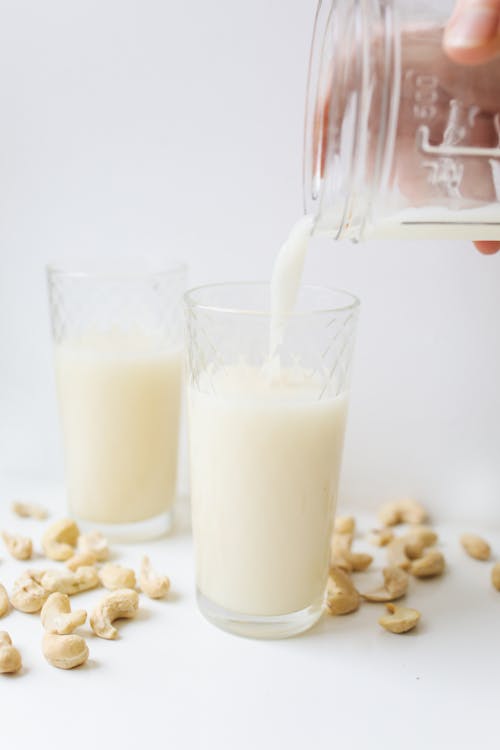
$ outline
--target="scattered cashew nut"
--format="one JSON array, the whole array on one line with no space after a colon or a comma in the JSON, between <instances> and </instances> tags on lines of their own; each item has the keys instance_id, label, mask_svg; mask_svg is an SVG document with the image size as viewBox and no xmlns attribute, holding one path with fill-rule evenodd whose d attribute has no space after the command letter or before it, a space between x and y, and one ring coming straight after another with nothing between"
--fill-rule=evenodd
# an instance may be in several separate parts
<instances>
[{"instance_id":1,"label":"scattered cashew nut","mask_svg":"<svg viewBox=\"0 0 500 750\"><path fill-rule=\"evenodd\" d=\"M410 535L405 535L404 539L406 540L405 550L407 558L412 561L421 558L425 550L425 546L418 538L414 538Z\"/></svg>"},{"instance_id":2,"label":"scattered cashew nut","mask_svg":"<svg viewBox=\"0 0 500 750\"><path fill-rule=\"evenodd\" d=\"M371 555L364 553L353 553L351 552L348 559L351 565L352 571L357 572L364 571L370 566L373 561L373 557Z\"/></svg>"},{"instance_id":3,"label":"scattered cashew nut","mask_svg":"<svg viewBox=\"0 0 500 750\"><path fill-rule=\"evenodd\" d=\"M421 558L426 548L437 540L437 535L431 530L424 527L420 527L402 536L394 538L387 546L387 557L389 565L401 567L404 570L409 570L413 560Z\"/></svg>"},{"instance_id":4,"label":"scattered cashew nut","mask_svg":"<svg viewBox=\"0 0 500 750\"><path fill-rule=\"evenodd\" d=\"M93 566L97 561L95 554L91 552L81 552L74 555L66 561L66 566L74 572L81 567Z\"/></svg>"},{"instance_id":5,"label":"scattered cashew nut","mask_svg":"<svg viewBox=\"0 0 500 750\"><path fill-rule=\"evenodd\" d=\"M326 600L326 608L330 615L346 615L356 611L360 607L361 597L351 580L348 574L340 568L334 567L330 569Z\"/></svg>"},{"instance_id":6,"label":"scattered cashew nut","mask_svg":"<svg viewBox=\"0 0 500 750\"><path fill-rule=\"evenodd\" d=\"M104 587L110 590L127 589L133 589L136 585L136 579L135 572L131 569L112 563L108 563L101 568L99 572L99 577L101 582Z\"/></svg>"},{"instance_id":7,"label":"scattered cashew nut","mask_svg":"<svg viewBox=\"0 0 500 750\"><path fill-rule=\"evenodd\" d=\"M92 629L97 636L107 639L115 639L118 634L118 630L111 625L115 620L123 618L134 618L138 610L139 598L137 592L132 589L119 589L105 596L96 606L90 616L90 622Z\"/></svg>"},{"instance_id":8,"label":"scattered cashew nut","mask_svg":"<svg viewBox=\"0 0 500 750\"><path fill-rule=\"evenodd\" d=\"M365 571L373 561L373 556L363 553L353 553L351 549L353 538L352 532L340 533L337 532L333 534L331 542L331 566L340 568L349 573L352 571Z\"/></svg>"},{"instance_id":9,"label":"scattered cashew nut","mask_svg":"<svg viewBox=\"0 0 500 750\"><path fill-rule=\"evenodd\" d=\"M500 591L500 562L498 562L493 566L491 576L493 586L499 591Z\"/></svg>"},{"instance_id":10,"label":"scattered cashew nut","mask_svg":"<svg viewBox=\"0 0 500 750\"><path fill-rule=\"evenodd\" d=\"M422 524L427 520L428 516L427 512L423 506L412 498L405 498L398 501L385 503L379 510L378 516L381 523L385 526L394 526L402 523L417 524Z\"/></svg>"},{"instance_id":11,"label":"scattered cashew nut","mask_svg":"<svg viewBox=\"0 0 500 750\"><path fill-rule=\"evenodd\" d=\"M14 583L10 601L14 608L25 613L35 613L40 611L49 594L42 585L41 581L44 575L45 571L28 570L23 573Z\"/></svg>"},{"instance_id":12,"label":"scattered cashew nut","mask_svg":"<svg viewBox=\"0 0 500 750\"><path fill-rule=\"evenodd\" d=\"M347 572L351 572L352 568L352 565L349 560L353 538L352 533L345 533L343 534L334 532L331 539L331 547L330 551L331 565L334 567L339 567Z\"/></svg>"},{"instance_id":13,"label":"scattered cashew nut","mask_svg":"<svg viewBox=\"0 0 500 750\"><path fill-rule=\"evenodd\" d=\"M408 571L411 566L411 561L407 553L407 548L408 540L404 537L395 537L387 546L387 559L390 566L397 567Z\"/></svg>"},{"instance_id":14,"label":"scattered cashew nut","mask_svg":"<svg viewBox=\"0 0 500 750\"><path fill-rule=\"evenodd\" d=\"M60 635L49 633L45 633L42 643L42 648L45 659L53 666L62 669L72 669L81 665L87 661L89 654L88 647L84 638L76 634Z\"/></svg>"},{"instance_id":15,"label":"scattered cashew nut","mask_svg":"<svg viewBox=\"0 0 500 750\"><path fill-rule=\"evenodd\" d=\"M166 576L162 576L155 574L152 568L150 560L148 556L144 556L141 561L140 578L140 586L143 592L149 597L153 599L157 599L165 597L170 588L170 579Z\"/></svg>"},{"instance_id":16,"label":"scattered cashew nut","mask_svg":"<svg viewBox=\"0 0 500 750\"><path fill-rule=\"evenodd\" d=\"M107 560L110 554L108 541L100 532L96 531L86 534L80 535L77 542L78 551L82 553L92 553L97 561L101 562Z\"/></svg>"},{"instance_id":17,"label":"scattered cashew nut","mask_svg":"<svg viewBox=\"0 0 500 750\"><path fill-rule=\"evenodd\" d=\"M22 667L22 661L20 653L12 644L12 641L9 635L6 631L0 631L0 673L15 673Z\"/></svg>"},{"instance_id":18,"label":"scattered cashew nut","mask_svg":"<svg viewBox=\"0 0 500 750\"><path fill-rule=\"evenodd\" d=\"M82 566L75 572L57 569L46 571L41 580L41 584L48 593L58 592L64 594L71 595L95 588L99 585L99 575L96 569L91 566Z\"/></svg>"},{"instance_id":19,"label":"scattered cashew nut","mask_svg":"<svg viewBox=\"0 0 500 750\"><path fill-rule=\"evenodd\" d=\"M463 547L469 556L477 560L485 561L489 560L491 553L490 545L482 537L469 533L461 535L460 541Z\"/></svg>"},{"instance_id":20,"label":"scattered cashew nut","mask_svg":"<svg viewBox=\"0 0 500 750\"><path fill-rule=\"evenodd\" d=\"M354 534L355 528L355 519L350 516L340 516L335 519L334 526L334 532L341 534Z\"/></svg>"},{"instance_id":21,"label":"scattered cashew nut","mask_svg":"<svg viewBox=\"0 0 500 750\"><path fill-rule=\"evenodd\" d=\"M422 557L412 562L410 570L411 574L418 578L428 578L438 576L444 572L445 566L445 559L441 552L437 550L431 550Z\"/></svg>"},{"instance_id":22,"label":"scattered cashew nut","mask_svg":"<svg viewBox=\"0 0 500 750\"><path fill-rule=\"evenodd\" d=\"M70 519L62 519L50 525L46 530L42 538L42 548L46 556L53 560L60 561L65 561L74 555L79 533L78 527L74 521Z\"/></svg>"},{"instance_id":23,"label":"scattered cashew nut","mask_svg":"<svg viewBox=\"0 0 500 750\"><path fill-rule=\"evenodd\" d=\"M79 610L72 612L69 597L65 594L54 592L48 598L41 610L41 622L47 633L62 635L66 635L71 633L79 626L83 625L86 622L87 614L85 610Z\"/></svg>"},{"instance_id":24,"label":"scattered cashew nut","mask_svg":"<svg viewBox=\"0 0 500 750\"><path fill-rule=\"evenodd\" d=\"M386 546L393 540L394 536L393 532L387 528L377 529L372 530L368 536L368 541L375 546L380 547Z\"/></svg>"},{"instance_id":25,"label":"scattered cashew nut","mask_svg":"<svg viewBox=\"0 0 500 750\"><path fill-rule=\"evenodd\" d=\"M0 583L0 617L4 616L9 610L9 600L7 592L4 586Z\"/></svg>"},{"instance_id":26,"label":"scattered cashew nut","mask_svg":"<svg viewBox=\"0 0 500 750\"><path fill-rule=\"evenodd\" d=\"M382 617L378 621L381 626L392 633L399 634L408 632L416 627L421 617L420 611L411 608L401 607L390 603L386 605L389 614Z\"/></svg>"},{"instance_id":27,"label":"scattered cashew nut","mask_svg":"<svg viewBox=\"0 0 500 750\"><path fill-rule=\"evenodd\" d=\"M4 531L2 533L2 537L9 552L15 559L22 560L27 560L31 558L33 549L32 542L29 538L16 534L10 534Z\"/></svg>"},{"instance_id":28,"label":"scattered cashew nut","mask_svg":"<svg viewBox=\"0 0 500 750\"><path fill-rule=\"evenodd\" d=\"M371 602L390 602L398 599L404 596L407 591L409 581L409 577L407 573L399 567L395 566L391 566L383 569L384 585L371 592L363 594L364 599Z\"/></svg>"},{"instance_id":29,"label":"scattered cashew nut","mask_svg":"<svg viewBox=\"0 0 500 750\"><path fill-rule=\"evenodd\" d=\"M19 501L13 501L11 507L12 512L23 518L31 518L39 520L45 520L48 515L47 511L42 507L34 504L30 504Z\"/></svg>"},{"instance_id":30,"label":"scattered cashew nut","mask_svg":"<svg viewBox=\"0 0 500 750\"><path fill-rule=\"evenodd\" d=\"M436 544L438 540L438 536L436 532L428 526L417 525L412 527L406 536L411 542L415 542L421 545L425 548Z\"/></svg>"}]
</instances>

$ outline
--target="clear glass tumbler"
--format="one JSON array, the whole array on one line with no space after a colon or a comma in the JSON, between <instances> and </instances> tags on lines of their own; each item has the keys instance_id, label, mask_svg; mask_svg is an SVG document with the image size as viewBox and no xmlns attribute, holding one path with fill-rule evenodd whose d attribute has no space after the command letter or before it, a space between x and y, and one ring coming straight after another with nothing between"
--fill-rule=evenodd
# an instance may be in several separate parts
<instances>
[{"instance_id":1,"label":"clear glass tumbler","mask_svg":"<svg viewBox=\"0 0 500 750\"><path fill-rule=\"evenodd\" d=\"M445 53L443 42L445 26L456 4L453 0L319 0L310 65L304 159L304 190L306 211L315 217L315 232L338 239L413 238L500 240L500 59L473 66L457 64Z\"/></svg>"},{"instance_id":2,"label":"clear glass tumbler","mask_svg":"<svg viewBox=\"0 0 500 750\"><path fill-rule=\"evenodd\" d=\"M156 271L141 267L63 269L48 267L48 285L55 356L56 378L62 425L69 510L82 525L97 526L112 538L132 541L161 535L169 529L176 488L177 464L183 365L182 295L185 288L186 268L181 264Z\"/></svg>"},{"instance_id":3,"label":"clear glass tumbler","mask_svg":"<svg viewBox=\"0 0 500 750\"><path fill-rule=\"evenodd\" d=\"M329 549L342 453L352 355L359 305L358 299L345 292L308 286L301 288L295 312L287 319L278 359L270 357L270 285L241 283L202 287L186 293L188 368L188 392L191 492L198 605L206 618L221 628L244 636L270 638L288 637L310 628L321 615L329 568Z\"/></svg>"}]
</instances>

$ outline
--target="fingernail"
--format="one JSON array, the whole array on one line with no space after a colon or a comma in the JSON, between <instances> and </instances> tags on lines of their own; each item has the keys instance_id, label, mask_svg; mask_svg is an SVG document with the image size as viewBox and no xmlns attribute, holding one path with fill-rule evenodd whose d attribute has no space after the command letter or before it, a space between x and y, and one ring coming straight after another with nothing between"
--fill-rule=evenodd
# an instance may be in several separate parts
<instances>
[{"instance_id":1,"label":"fingernail","mask_svg":"<svg viewBox=\"0 0 500 750\"><path fill-rule=\"evenodd\" d=\"M477 5L469 8L460 13L447 31L446 38L446 45L457 48L475 48L483 45L494 39L498 32L500 19L500 12L491 7Z\"/></svg>"}]
</instances>

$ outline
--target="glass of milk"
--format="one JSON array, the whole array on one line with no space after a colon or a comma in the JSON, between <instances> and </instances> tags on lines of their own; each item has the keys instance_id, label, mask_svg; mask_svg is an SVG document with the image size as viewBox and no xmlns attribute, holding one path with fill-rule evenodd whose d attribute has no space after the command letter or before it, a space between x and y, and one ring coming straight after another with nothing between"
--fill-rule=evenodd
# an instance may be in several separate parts
<instances>
[{"instance_id":1,"label":"glass of milk","mask_svg":"<svg viewBox=\"0 0 500 750\"><path fill-rule=\"evenodd\" d=\"M182 295L185 287L186 269L182 264L155 269L142 264L137 268L132 265L112 269L79 267L70 270L48 267L48 284L55 355L56 378L62 425L69 510L83 526L92 524L114 539L136 540L158 536L170 529L176 489L183 355Z\"/></svg>"},{"instance_id":2,"label":"glass of milk","mask_svg":"<svg viewBox=\"0 0 500 750\"><path fill-rule=\"evenodd\" d=\"M358 299L345 292L317 287L301 287L294 312L288 315L278 343L270 355L271 308L270 285L242 283L201 287L186 293L188 366L188 392L191 493L198 605L206 618L225 630L252 637L276 638L294 635L311 627L320 617L329 568L329 549L342 454L352 354L359 309Z\"/></svg>"}]
</instances>

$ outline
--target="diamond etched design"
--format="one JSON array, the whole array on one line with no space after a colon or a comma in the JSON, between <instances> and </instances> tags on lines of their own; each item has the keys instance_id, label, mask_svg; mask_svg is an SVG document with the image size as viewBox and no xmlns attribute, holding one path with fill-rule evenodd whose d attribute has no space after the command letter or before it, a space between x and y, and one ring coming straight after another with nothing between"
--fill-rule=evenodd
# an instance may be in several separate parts
<instances>
[{"instance_id":1,"label":"diamond etched design","mask_svg":"<svg viewBox=\"0 0 500 750\"><path fill-rule=\"evenodd\" d=\"M226 301L225 307L217 307L210 297L199 304L187 304L187 347L190 382L197 388L213 388L213 376L222 369L241 363L258 367L265 366L269 359L270 315L266 310L267 300L265 294L256 292L258 287L265 289L265 285L240 284L231 286L239 289L239 310ZM314 307L316 287L302 289L303 303L287 322L282 345L278 352L282 368L304 368L317 386L317 399L332 397L348 390L359 309L358 301L346 293L323 289L319 302L325 309ZM258 296L257 310L245 304L245 297Z\"/></svg>"},{"instance_id":2,"label":"diamond etched design","mask_svg":"<svg viewBox=\"0 0 500 750\"><path fill-rule=\"evenodd\" d=\"M48 286L53 336L55 342L59 343L67 339L77 339L88 334L104 334L112 332L156 334L167 346L176 347L181 345L183 336L182 297L185 285L185 269L181 266L171 271L152 274L115 275L106 273L74 273L48 269Z\"/></svg>"}]
</instances>

